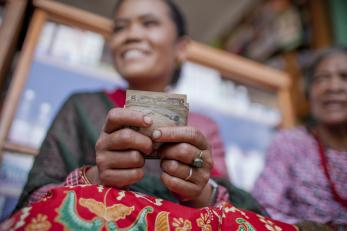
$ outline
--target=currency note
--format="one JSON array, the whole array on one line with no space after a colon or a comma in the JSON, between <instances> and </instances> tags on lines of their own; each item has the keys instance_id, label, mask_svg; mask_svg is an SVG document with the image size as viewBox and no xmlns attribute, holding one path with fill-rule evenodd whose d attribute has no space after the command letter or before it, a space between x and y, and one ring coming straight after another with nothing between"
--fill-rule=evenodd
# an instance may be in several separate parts
<instances>
[{"instance_id":1,"label":"currency note","mask_svg":"<svg viewBox=\"0 0 347 231\"><path fill-rule=\"evenodd\" d=\"M154 129L162 127L179 126L185 126L187 123L187 119L189 110L189 106L187 102L187 96L182 94L175 94L159 92L140 91L134 90L127 90L126 95L126 102L125 107L134 110L142 112L146 115L152 118L153 123L150 127L146 128L132 128L150 137ZM147 158L155 159L159 157L156 150L151 155L146 157ZM155 149L159 148L160 143L155 144Z\"/></svg>"}]
</instances>

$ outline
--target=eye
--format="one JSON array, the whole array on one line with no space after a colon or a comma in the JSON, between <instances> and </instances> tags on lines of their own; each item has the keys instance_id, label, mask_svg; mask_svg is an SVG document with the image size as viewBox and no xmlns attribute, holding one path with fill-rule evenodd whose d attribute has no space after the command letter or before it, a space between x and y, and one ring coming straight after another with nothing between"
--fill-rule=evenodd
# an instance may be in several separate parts
<instances>
[{"instance_id":1,"label":"eye","mask_svg":"<svg viewBox=\"0 0 347 231\"><path fill-rule=\"evenodd\" d=\"M143 20L143 25L146 27L151 27L155 26L159 24L159 22L155 20L145 20L144 22Z\"/></svg>"},{"instance_id":2,"label":"eye","mask_svg":"<svg viewBox=\"0 0 347 231\"><path fill-rule=\"evenodd\" d=\"M339 74L341 78L343 81L347 81L347 72L342 72Z\"/></svg>"},{"instance_id":3,"label":"eye","mask_svg":"<svg viewBox=\"0 0 347 231\"><path fill-rule=\"evenodd\" d=\"M329 81L330 75L328 74L318 74L314 75L313 79L313 83L319 83L326 82L328 79Z\"/></svg>"},{"instance_id":4,"label":"eye","mask_svg":"<svg viewBox=\"0 0 347 231\"><path fill-rule=\"evenodd\" d=\"M122 31L127 27L127 23L122 20L116 20L114 24L113 31L115 33L121 32Z\"/></svg>"},{"instance_id":5,"label":"eye","mask_svg":"<svg viewBox=\"0 0 347 231\"><path fill-rule=\"evenodd\" d=\"M122 32L120 31L124 30L124 26L122 25L115 25L113 28L113 32L115 33Z\"/></svg>"}]
</instances>

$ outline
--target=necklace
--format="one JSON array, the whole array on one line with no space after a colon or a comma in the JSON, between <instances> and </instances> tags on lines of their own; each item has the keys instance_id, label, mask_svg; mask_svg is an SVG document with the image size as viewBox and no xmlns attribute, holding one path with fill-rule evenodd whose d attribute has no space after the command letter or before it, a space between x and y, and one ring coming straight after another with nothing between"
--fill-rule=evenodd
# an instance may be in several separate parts
<instances>
[{"instance_id":1,"label":"necklace","mask_svg":"<svg viewBox=\"0 0 347 231\"><path fill-rule=\"evenodd\" d=\"M324 174L327 179L330 189L335 200L340 203L343 207L347 208L347 201L346 199L341 197L336 189L336 185L335 182L332 181L328 168L328 164L327 163L328 161L326 155L325 150L321 142L317 133L315 132L312 133L318 145L318 149L319 153L321 166L323 169Z\"/></svg>"}]
</instances>

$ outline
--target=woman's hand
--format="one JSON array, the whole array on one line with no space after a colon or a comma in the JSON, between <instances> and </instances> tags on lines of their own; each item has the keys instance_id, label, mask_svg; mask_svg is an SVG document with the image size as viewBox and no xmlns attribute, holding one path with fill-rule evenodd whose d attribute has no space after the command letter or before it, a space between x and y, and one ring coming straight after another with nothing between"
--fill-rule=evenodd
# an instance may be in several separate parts
<instances>
[{"instance_id":1,"label":"woman's hand","mask_svg":"<svg viewBox=\"0 0 347 231\"><path fill-rule=\"evenodd\" d=\"M161 179L168 188L171 191L175 193L180 201L195 207L208 206L211 193L211 186L207 183L210 177L210 173L213 166L213 162L210 149L207 141L200 131L195 128L189 127L166 127L155 130L152 137L154 142L163 142L164 144L160 147L159 152L161 159L161 167L163 170L163 174L161 175ZM193 161L197 158L202 159L202 167L193 166Z\"/></svg>"},{"instance_id":2,"label":"woman's hand","mask_svg":"<svg viewBox=\"0 0 347 231\"><path fill-rule=\"evenodd\" d=\"M87 176L91 183L107 185L120 188L135 183L144 177L144 155L149 155L153 150L153 144L150 138L128 127L149 127L152 122L151 118L143 115L143 113L123 108L113 108L108 114L104 126L96 143L96 167L93 167L86 172Z\"/></svg>"}]
</instances>

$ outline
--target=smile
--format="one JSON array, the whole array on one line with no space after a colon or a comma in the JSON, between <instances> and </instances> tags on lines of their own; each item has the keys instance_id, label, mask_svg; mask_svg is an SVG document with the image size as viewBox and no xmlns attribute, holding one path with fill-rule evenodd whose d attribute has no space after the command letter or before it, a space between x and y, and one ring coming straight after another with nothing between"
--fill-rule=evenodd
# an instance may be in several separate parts
<instances>
[{"instance_id":1,"label":"smile","mask_svg":"<svg viewBox=\"0 0 347 231\"><path fill-rule=\"evenodd\" d=\"M132 50L128 50L122 54L123 59L128 60L139 59L145 57L147 55L146 52L143 51L138 49L130 49Z\"/></svg>"}]
</instances>

